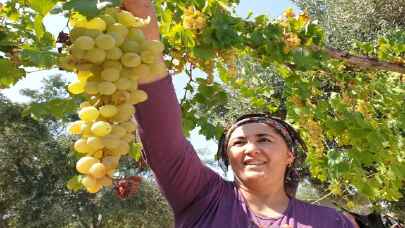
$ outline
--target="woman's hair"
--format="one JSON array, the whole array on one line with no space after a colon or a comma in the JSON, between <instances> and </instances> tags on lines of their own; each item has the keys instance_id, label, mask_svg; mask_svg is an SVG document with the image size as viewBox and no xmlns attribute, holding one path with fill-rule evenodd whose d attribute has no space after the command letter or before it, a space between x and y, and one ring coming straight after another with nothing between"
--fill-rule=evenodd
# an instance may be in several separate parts
<instances>
[{"instance_id":1,"label":"woman's hair","mask_svg":"<svg viewBox=\"0 0 405 228\"><path fill-rule=\"evenodd\" d=\"M291 125L279 118L274 117L267 113L255 113L244 115L238 118L230 127L225 129L219 141L216 158L219 162L220 167L227 173L229 162L227 154L229 137L236 128L245 124L252 123L265 123L274 129L285 141L289 149L294 155L295 159L291 165L287 167L284 178L284 187L287 194L291 197L295 196L300 178L300 173L302 173L304 168L303 163L305 159L307 150L306 146L299 134Z\"/></svg>"}]
</instances>

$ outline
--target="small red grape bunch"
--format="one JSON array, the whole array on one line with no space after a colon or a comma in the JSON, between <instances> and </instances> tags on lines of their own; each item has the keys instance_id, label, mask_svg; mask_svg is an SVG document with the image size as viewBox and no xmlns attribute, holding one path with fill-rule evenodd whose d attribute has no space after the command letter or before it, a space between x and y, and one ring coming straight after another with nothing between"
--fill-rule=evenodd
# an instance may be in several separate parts
<instances>
[{"instance_id":1,"label":"small red grape bunch","mask_svg":"<svg viewBox=\"0 0 405 228\"><path fill-rule=\"evenodd\" d=\"M138 176L131 176L116 181L114 184L114 189L117 195L120 199L124 199L128 198L132 196L136 193L138 192L140 184L142 180L142 177Z\"/></svg>"}]
</instances>

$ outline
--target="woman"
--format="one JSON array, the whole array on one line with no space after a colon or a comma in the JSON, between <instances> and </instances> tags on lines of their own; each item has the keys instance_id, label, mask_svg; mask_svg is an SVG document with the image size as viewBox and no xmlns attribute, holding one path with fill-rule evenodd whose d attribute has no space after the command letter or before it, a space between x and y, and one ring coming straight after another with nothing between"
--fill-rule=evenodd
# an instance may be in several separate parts
<instances>
[{"instance_id":1,"label":"woman","mask_svg":"<svg viewBox=\"0 0 405 228\"><path fill-rule=\"evenodd\" d=\"M205 228L216 227L220 228L227 227L237 228L258 227L317 227L321 228L346 227L353 227L352 223L344 216L333 209L308 204L293 198L294 192L288 190L295 189L294 172L290 172L300 155L298 151L303 145L291 127L282 121L262 114L245 116L240 119L224 134L219 147L219 154L226 165L228 161L235 174L235 181L231 182L223 179L217 174L202 164L191 144L184 137L181 126L181 110L175 94L171 78L164 75L142 77L140 88L146 91L149 96L147 101L137 106L136 118L140 127L140 134L145 151L144 155L155 175L161 190L174 211L176 227L201 227ZM140 17L152 16L152 24L143 30L148 39L159 39L159 34L155 16L149 0L127 0L123 2L125 9Z\"/></svg>"}]
</instances>

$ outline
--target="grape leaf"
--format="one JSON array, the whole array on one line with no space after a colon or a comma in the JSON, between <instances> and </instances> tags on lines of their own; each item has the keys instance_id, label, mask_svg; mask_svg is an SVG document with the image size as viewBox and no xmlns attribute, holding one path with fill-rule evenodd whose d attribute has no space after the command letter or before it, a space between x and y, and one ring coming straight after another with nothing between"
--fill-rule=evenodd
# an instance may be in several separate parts
<instances>
[{"instance_id":1,"label":"grape leaf","mask_svg":"<svg viewBox=\"0 0 405 228\"><path fill-rule=\"evenodd\" d=\"M14 84L15 83L24 76L25 76L25 72L23 69L17 68L17 66L12 62L7 59L1 58L0 59L0 87L1 89L6 88Z\"/></svg>"},{"instance_id":2,"label":"grape leaf","mask_svg":"<svg viewBox=\"0 0 405 228\"><path fill-rule=\"evenodd\" d=\"M141 153L142 146L138 143L132 143L131 146L129 154L135 161L139 161L140 160L142 156L142 151Z\"/></svg>"},{"instance_id":3,"label":"grape leaf","mask_svg":"<svg viewBox=\"0 0 405 228\"><path fill-rule=\"evenodd\" d=\"M69 179L66 185L68 189L75 192L81 189L82 188L82 184L80 182L80 175L76 175Z\"/></svg>"},{"instance_id":4,"label":"grape leaf","mask_svg":"<svg viewBox=\"0 0 405 228\"><path fill-rule=\"evenodd\" d=\"M92 18L96 16L98 12L97 5L97 0L72 0L64 4L63 8L66 10L72 10L76 11L85 16L89 18Z\"/></svg>"},{"instance_id":5,"label":"grape leaf","mask_svg":"<svg viewBox=\"0 0 405 228\"><path fill-rule=\"evenodd\" d=\"M44 16L56 5L57 1L55 0L30 0L29 2L32 8L33 9L38 12L41 16Z\"/></svg>"},{"instance_id":6,"label":"grape leaf","mask_svg":"<svg viewBox=\"0 0 405 228\"><path fill-rule=\"evenodd\" d=\"M65 117L70 114L74 113L77 106L74 100L75 99L68 99L56 98L54 99L47 101L49 102L37 103L33 103L28 106L23 112L24 117L25 116L31 114L31 116L35 118L35 119L39 119L49 115L49 114L53 116L58 119L61 119Z\"/></svg>"},{"instance_id":7,"label":"grape leaf","mask_svg":"<svg viewBox=\"0 0 405 228\"><path fill-rule=\"evenodd\" d=\"M47 51L43 51L30 47L22 50L21 56L25 66L45 67L48 68L53 66L57 64L57 54L53 52Z\"/></svg>"},{"instance_id":8,"label":"grape leaf","mask_svg":"<svg viewBox=\"0 0 405 228\"><path fill-rule=\"evenodd\" d=\"M41 39L42 38L44 34L44 29L45 31L44 26L42 22L43 18L43 16L41 15L37 15L35 18L34 22L34 26L35 32L37 36L38 39Z\"/></svg>"}]
</instances>

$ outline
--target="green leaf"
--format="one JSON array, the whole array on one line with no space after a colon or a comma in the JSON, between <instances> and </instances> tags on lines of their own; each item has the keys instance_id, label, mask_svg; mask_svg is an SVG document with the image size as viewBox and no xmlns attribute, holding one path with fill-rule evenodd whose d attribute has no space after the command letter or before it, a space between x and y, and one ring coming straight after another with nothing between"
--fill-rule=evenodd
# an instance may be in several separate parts
<instances>
[{"instance_id":1,"label":"green leaf","mask_svg":"<svg viewBox=\"0 0 405 228\"><path fill-rule=\"evenodd\" d=\"M67 185L66 185L69 190L76 192L82 188L82 185L80 181L81 177L80 175L75 175L77 176L74 176L68 180Z\"/></svg>"},{"instance_id":2,"label":"green leaf","mask_svg":"<svg viewBox=\"0 0 405 228\"><path fill-rule=\"evenodd\" d=\"M135 161L139 161L141 159L142 155L142 145L141 145L138 143L132 143L129 154Z\"/></svg>"},{"instance_id":3,"label":"green leaf","mask_svg":"<svg viewBox=\"0 0 405 228\"><path fill-rule=\"evenodd\" d=\"M37 103L32 103L23 111L23 115L25 116L30 115L34 118L36 119L40 119L45 117L51 115L57 119L62 119L67 116L71 114L75 113L77 106L74 99L66 99L57 98L53 99L48 101L49 102Z\"/></svg>"},{"instance_id":4,"label":"green leaf","mask_svg":"<svg viewBox=\"0 0 405 228\"><path fill-rule=\"evenodd\" d=\"M0 89L6 88L11 86L24 76L25 76L25 72L24 70L19 68L12 62L7 59L1 58L0 59Z\"/></svg>"},{"instance_id":5,"label":"green leaf","mask_svg":"<svg viewBox=\"0 0 405 228\"><path fill-rule=\"evenodd\" d=\"M47 68L54 66L57 64L57 54L53 52L47 51L43 51L30 47L22 50L21 56L25 66L32 66L42 68L42 67Z\"/></svg>"},{"instance_id":6,"label":"green leaf","mask_svg":"<svg viewBox=\"0 0 405 228\"><path fill-rule=\"evenodd\" d=\"M43 16L41 15L37 15L35 18L34 22L34 26L35 32L37 36L37 37L39 40L43 37L44 33L44 26L42 22L43 18Z\"/></svg>"},{"instance_id":7,"label":"green leaf","mask_svg":"<svg viewBox=\"0 0 405 228\"><path fill-rule=\"evenodd\" d=\"M193 50L192 50L195 57L200 59L207 60L208 60L214 57L215 55L214 51L213 50L206 47L194 47Z\"/></svg>"},{"instance_id":8,"label":"green leaf","mask_svg":"<svg viewBox=\"0 0 405 228\"><path fill-rule=\"evenodd\" d=\"M53 9L57 2L56 0L30 0L29 2L32 8L33 9L39 13L42 17L46 15L49 11Z\"/></svg>"},{"instance_id":9,"label":"green leaf","mask_svg":"<svg viewBox=\"0 0 405 228\"><path fill-rule=\"evenodd\" d=\"M85 16L89 18L92 18L96 16L98 12L97 5L97 0L72 0L64 4L63 8L66 10L72 10L76 11Z\"/></svg>"}]
</instances>

